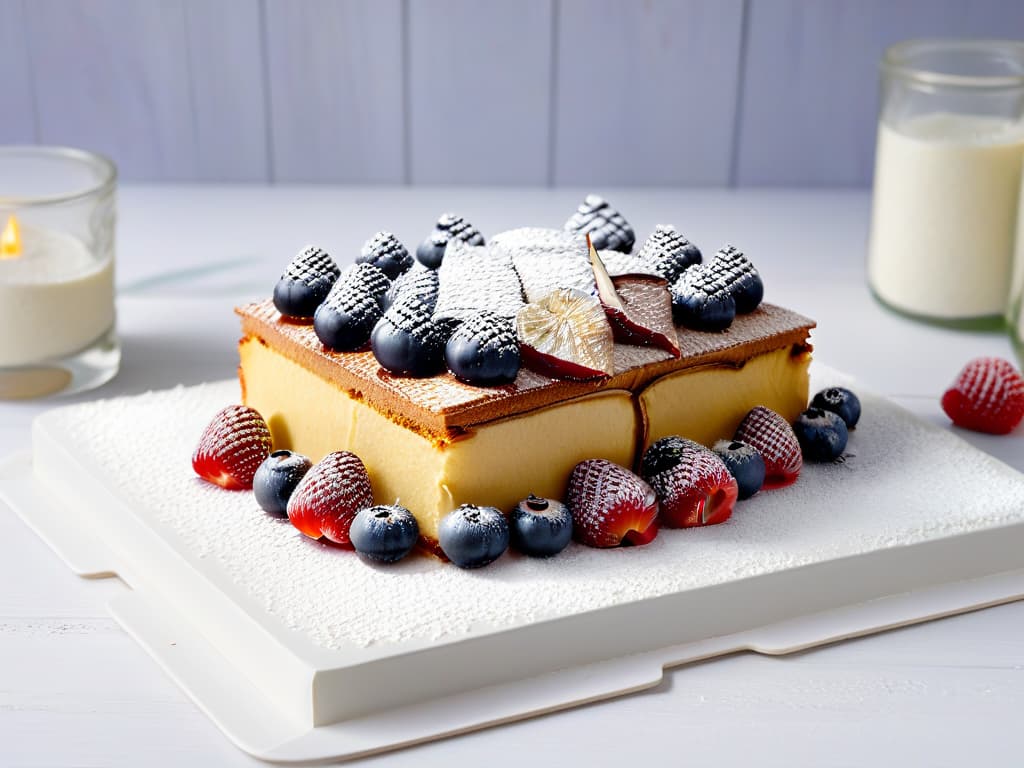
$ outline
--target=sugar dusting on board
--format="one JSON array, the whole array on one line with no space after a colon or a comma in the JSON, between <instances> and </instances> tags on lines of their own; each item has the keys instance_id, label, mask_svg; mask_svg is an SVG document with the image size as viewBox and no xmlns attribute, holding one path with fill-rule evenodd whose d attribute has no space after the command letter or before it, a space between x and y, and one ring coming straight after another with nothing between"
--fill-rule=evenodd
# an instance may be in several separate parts
<instances>
[{"instance_id":1,"label":"sugar dusting on board","mask_svg":"<svg viewBox=\"0 0 1024 768\"><path fill-rule=\"evenodd\" d=\"M105 480L141 515L173 531L191 555L228 576L281 623L330 650L453 639L473 631L504 628L831 559L1024 520L1024 477L943 430L923 423L887 401L864 396L864 417L851 436L845 461L830 466L806 465L796 485L760 494L738 505L732 518L721 526L663 531L653 543L641 548L593 550L574 543L552 560L535 560L509 553L483 570L465 571L428 557L413 556L394 566L370 566L350 552L324 546L303 536L286 521L263 514L249 492L226 492L193 476L188 459L210 415L239 397L236 382L225 382L67 407L46 417L46 427L79 457L92 460L107 473ZM836 375L818 370L813 388L839 382Z\"/></svg>"}]
</instances>

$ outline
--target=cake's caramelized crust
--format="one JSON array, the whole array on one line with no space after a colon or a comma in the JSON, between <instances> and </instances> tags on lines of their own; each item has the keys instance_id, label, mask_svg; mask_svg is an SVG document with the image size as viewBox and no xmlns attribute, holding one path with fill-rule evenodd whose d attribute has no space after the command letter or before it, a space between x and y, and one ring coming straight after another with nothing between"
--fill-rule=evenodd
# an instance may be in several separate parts
<instances>
[{"instance_id":1,"label":"cake's caramelized crust","mask_svg":"<svg viewBox=\"0 0 1024 768\"><path fill-rule=\"evenodd\" d=\"M395 420L437 442L451 442L472 426L523 413L601 390L624 389L637 392L657 378L671 372L712 365L740 365L759 354L805 345L814 321L784 308L764 303L751 314L737 316L730 328L717 334L677 329L680 351L678 359L657 348L616 344L614 374L609 378L587 381L554 380L524 368L511 385L491 388L474 387L460 382L448 373L424 379L396 377L381 368L370 351L339 353L326 350L315 334L311 324L299 324L283 320L270 299L235 309L241 318L244 338L255 338Z\"/></svg>"}]
</instances>

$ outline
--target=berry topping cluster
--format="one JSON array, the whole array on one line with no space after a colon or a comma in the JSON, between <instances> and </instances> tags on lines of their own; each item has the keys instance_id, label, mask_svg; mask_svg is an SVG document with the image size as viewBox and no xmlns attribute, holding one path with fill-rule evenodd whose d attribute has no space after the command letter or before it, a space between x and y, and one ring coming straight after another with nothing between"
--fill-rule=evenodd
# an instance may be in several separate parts
<instances>
[{"instance_id":1,"label":"berry topping cluster","mask_svg":"<svg viewBox=\"0 0 1024 768\"><path fill-rule=\"evenodd\" d=\"M737 313L744 314L751 312L760 304L764 289L760 275L747 258L733 246L726 246L709 262L695 265L683 271L671 288L674 317L677 323L696 330L713 331L723 330L731 324Z\"/></svg>"},{"instance_id":2,"label":"berry topping cluster","mask_svg":"<svg viewBox=\"0 0 1024 768\"><path fill-rule=\"evenodd\" d=\"M474 387L513 385L521 363L554 378L585 379L611 376L613 343L656 347L679 357L679 325L701 331L723 330L737 314L755 310L764 292L758 272L738 249L726 245L711 262L703 264L700 250L670 225L658 225L634 255L635 230L605 199L589 194L563 229L522 228L497 234L488 246L478 229L457 214L443 213L414 257L394 234L382 230L365 242L353 265L343 272L324 250L310 245L292 259L274 289L274 304L292 322L312 321L313 329L326 350L342 353L371 349L381 367L395 376L430 377L448 370L459 380Z\"/></svg>"}]
</instances>

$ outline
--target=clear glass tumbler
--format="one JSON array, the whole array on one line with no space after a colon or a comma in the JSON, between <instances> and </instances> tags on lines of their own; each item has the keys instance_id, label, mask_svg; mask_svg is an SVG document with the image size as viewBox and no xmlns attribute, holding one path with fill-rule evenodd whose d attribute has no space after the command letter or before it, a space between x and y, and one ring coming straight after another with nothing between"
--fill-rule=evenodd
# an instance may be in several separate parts
<instances>
[{"instance_id":1,"label":"clear glass tumbler","mask_svg":"<svg viewBox=\"0 0 1024 768\"><path fill-rule=\"evenodd\" d=\"M875 296L887 307L919 319L962 327L1000 327L1007 312L1024 154L1024 42L989 40L918 40L899 43L888 49L881 64L881 96L868 267L869 284Z\"/></svg>"},{"instance_id":2,"label":"clear glass tumbler","mask_svg":"<svg viewBox=\"0 0 1024 768\"><path fill-rule=\"evenodd\" d=\"M81 391L101 385L115 375L120 363L120 349L115 330L114 284L114 250L116 170L112 162L101 156L70 148L33 146L0 146L0 399L18 399Z\"/></svg>"}]
</instances>

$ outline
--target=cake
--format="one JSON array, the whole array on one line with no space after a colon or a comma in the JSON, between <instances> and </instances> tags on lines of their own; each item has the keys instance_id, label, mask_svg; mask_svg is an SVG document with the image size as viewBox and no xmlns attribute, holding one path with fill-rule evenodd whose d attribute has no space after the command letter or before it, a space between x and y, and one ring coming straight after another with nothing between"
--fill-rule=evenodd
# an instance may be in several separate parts
<instances>
[{"instance_id":1,"label":"cake","mask_svg":"<svg viewBox=\"0 0 1024 768\"><path fill-rule=\"evenodd\" d=\"M656 346L615 341L606 373L585 379L564 378L524 364L507 384L477 387L444 370L428 377L389 372L368 345L350 352L327 349L310 320L284 316L270 299L238 307L242 328L239 371L244 402L266 418L276 447L296 450L316 461L332 451L351 451L366 463L376 504L400 503L415 514L423 541L435 546L440 519L463 503L494 506L507 511L528 494L563 499L571 469L585 459L603 458L627 468L635 468L643 451L659 438L677 434L708 446L732 435L751 407L766 406L791 421L807 406L811 319L769 303L747 308L723 330L702 331L669 324L670 343ZM592 294L601 291L600 280L577 259L559 277L540 274L549 264L532 258L568 241L555 230L518 230L491 238L490 246L468 245L466 257L505 258L517 268L523 288L510 290L499 281L494 293L444 290L446 262L441 262L442 286L432 311L458 317L483 307L509 317L560 281ZM643 255L601 250L609 273L657 272ZM619 227L615 232L590 231L617 246L632 248ZM516 245L529 242L534 249L520 262ZM665 278L656 286L668 296ZM620 291L625 283L612 277Z\"/></svg>"}]
</instances>

